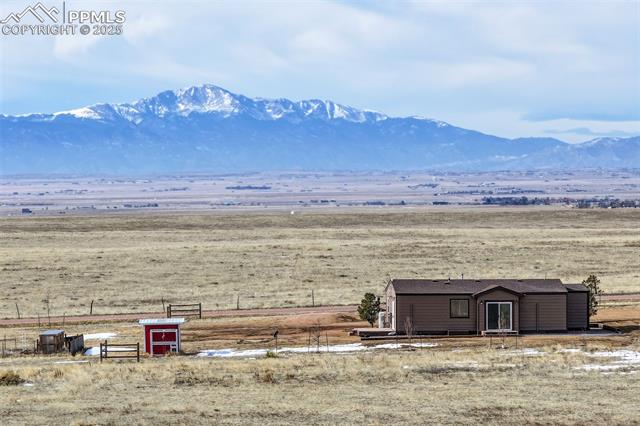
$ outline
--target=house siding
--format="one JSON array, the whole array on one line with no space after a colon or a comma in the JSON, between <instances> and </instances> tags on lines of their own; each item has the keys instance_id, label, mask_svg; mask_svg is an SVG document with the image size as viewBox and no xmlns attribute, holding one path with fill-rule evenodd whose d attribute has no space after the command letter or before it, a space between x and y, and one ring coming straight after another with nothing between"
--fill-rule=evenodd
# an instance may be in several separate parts
<instances>
[{"instance_id":1,"label":"house siding","mask_svg":"<svg viewBox=\"0 0 640 426\"><path fill-rule=\"evenodd\" d=\"M567 296L567 329L588 329L588 292L569 292Z\"/></svg>"},{"instance_id":2,"label":"house siding","mask_svg":"<svg viewBox=\"0 0 640 426\"><path fill-rule=\"evenodd\" d=\"M476 307L474 299L469 295L396 295L396 330L400 333L404 333L404 322L407 317L412 318L413 325L415 332L475 332L476 328ZM450 318L450 299L467 299L469 302L469 318Z\"/></svg>"},{"instance_id":3,"label":"house siding","mask_svg":"<svg viewBox=\"0 0 640 426\"><path fill-rule=\"evenodd\" d=\"M477 297L478 321L478 330L481 331L486 330L485 324L486 320L486 302L512 302L512 329L516 331L519 330L520 325L519 316L519 296L515 294L501 290L494 290L481 295Z\"/></svg>"},{"instance_id":4,"label":"house siding","mask_svg":"<svg viewBox=\"0 0 640 426\"><path fill-rule=\"evenodd\" d=\"M520 331L565 331L567 328L567 294L529 294L521 298L520 307Z\"/></svg>"}]
</instances>

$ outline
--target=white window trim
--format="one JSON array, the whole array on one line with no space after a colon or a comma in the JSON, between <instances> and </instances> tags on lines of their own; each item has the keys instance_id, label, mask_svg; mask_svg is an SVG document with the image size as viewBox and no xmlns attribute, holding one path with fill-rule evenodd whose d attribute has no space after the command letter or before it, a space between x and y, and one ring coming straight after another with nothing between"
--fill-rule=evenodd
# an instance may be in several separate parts
<instances>
[{"instance_id":1,"label":"white window trim","mask_svg":"<svg viewBox=\"0 0 640 426\"><path fill-rule=\"evenodd\" d=\"M513 302L485 302L485 327L486 331L496 332L513 331ZM498 305L498 313L500 309L499 305L504 304L508 304L510 307L510 314L509 316L510 320L509 329L499 329L501 328L493 329L488 329L488 306L491 304Z\"/></svg>"},{"instance_id":2,"label":"white window trim","mask_svg":"<svg viewBox=\"0 0 640 426\"><path fill-rule=\"evenodd\" d=\"M152 356L155 355L154 350L154 346L170 346L169 352L179 352L180 350L179 346L180 338L180 328L173 328L169 329L150 329L150 345L151 343L150 353ZM153 337L154 333L175 333L175 340L171 341L154 341Z\"/></svg>"}]
</instances>

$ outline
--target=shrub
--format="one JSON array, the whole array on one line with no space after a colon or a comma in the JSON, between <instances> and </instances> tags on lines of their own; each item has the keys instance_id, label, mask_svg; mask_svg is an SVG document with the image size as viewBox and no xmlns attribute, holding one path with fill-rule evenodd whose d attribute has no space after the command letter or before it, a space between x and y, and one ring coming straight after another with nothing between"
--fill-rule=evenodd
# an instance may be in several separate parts
<instances>
[{"instance_id":1,"label":"shrub","mask_svg":"<svg viewBox=\"0 0 640 426\"><path fill-rule=\"evenodd\" d=\"M367 321L372 326L373 326L381 309L380 306L380 298L376 298L376 296L372 293L365 293L364 297L358 307L358 311L359 317L363 320Z\"/></svg>"},{"instance_id":2,"label":"shrub","mask_svg":"<svg viewBox=\"0 0 640 426\"><path fill-rule=\"evenodd\" d=\"M18 374L12 371L7 371L5 372L0 374L0 386L12 386L19 385L25 382L25 380L21 378Z\"/></svg>"}]
</instances>

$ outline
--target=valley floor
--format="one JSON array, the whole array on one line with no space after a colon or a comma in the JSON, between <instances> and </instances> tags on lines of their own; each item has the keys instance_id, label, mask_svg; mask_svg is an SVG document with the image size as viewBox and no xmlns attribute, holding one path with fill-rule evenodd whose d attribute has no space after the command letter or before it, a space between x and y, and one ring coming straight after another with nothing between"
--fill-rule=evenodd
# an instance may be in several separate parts
<instances>
[{"instance_id":1,"label":"valley floor","mask_svg":"<svg viewBox=\"0 0 640 426\"><path fill-rule=\"evenodd\" d=\"M37 317L88 314L93 300L93 314L161 311L166 303L202 303L204 310L302 306L358 303L367 290L380 295L388 278L456 277L464 273L466 278L559 278L566 282L579 282L593 272L600 277L604 291L640 292L640 209L575 209L537 208L475 208L471 209L389 208L347 211L326 210L291 215L288 211L225 213L128 214L92 216L2 217L0 226L0 317L17 318L17 307L22 317Z\"/></svg>"}]
</instances>

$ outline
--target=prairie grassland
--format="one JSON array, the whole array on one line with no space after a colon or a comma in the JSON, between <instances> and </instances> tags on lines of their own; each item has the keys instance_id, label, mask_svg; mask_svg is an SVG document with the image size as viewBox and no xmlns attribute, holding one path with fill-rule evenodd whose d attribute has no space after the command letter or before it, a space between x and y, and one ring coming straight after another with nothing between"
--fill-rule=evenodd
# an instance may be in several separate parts
<instances>
[{"instance_id":1,"label":"prairie grassland","mask_svg":"<svg viewBox=\"0 0 640 426\"><path fill-rule=\"evenodd\" d=\"M0 386L0 417L4 425L23 424L399 424L451 423L462 424L636 424L640 422L640 376L636 367L611 371L588 371L580 367L593 362L593 358L583 353L566 353L549 346L542 357L515 350L461 349L455 351L433 348L410 351L387 351L342 355L301 355L253 360L228 360L175 357L148 359L141 363L122 362L55 364L66 359L46 357L14 359L0 362L0 377L4 376L5 386ZM638 349L637 344L626 349Z\"/></svg>"},{"instance_id":2,"label":"prairie grassland","mask_svg":"<svg viewBox=\"0 0 640 426\"><path fill-rule=\"evenodd\" d=\"M600 276L606 291L640 291L640 209L582 210L547 208L408 209L308 212L292 215L288 212L77 216L0 218L0 317L16 317L15 302L24 316L47 315L44 300L48 298L51 315L88 314L90 301L95 300L94 313L106 313L162 310L161 298L173 302L201 301L206 309L235 308L238 294L242 308L309 305L313 288L316 304L345 304L358 302L365 291L381 292L388 277L454 277L464 273L466 277L558 277L567 282L578 282L593 272Z\"/></svg>"}]
</instances>

